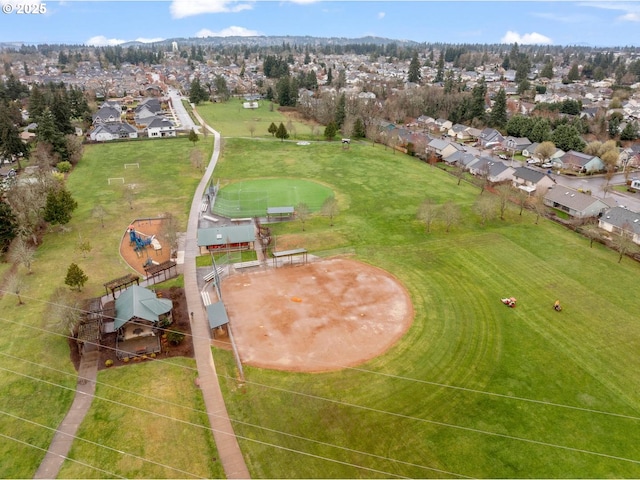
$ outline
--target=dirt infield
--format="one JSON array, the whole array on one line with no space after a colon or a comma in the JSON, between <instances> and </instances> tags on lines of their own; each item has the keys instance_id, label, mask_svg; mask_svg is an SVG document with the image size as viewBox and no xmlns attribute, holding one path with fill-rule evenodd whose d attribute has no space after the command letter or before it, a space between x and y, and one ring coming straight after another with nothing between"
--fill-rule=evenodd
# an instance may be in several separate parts
<instances>
[{"instance_id":1,"label":"dirt infield","mask_svg":"<svg viewBox=\"0 0 640 480\"><path fill-rule=\"evenodd\" d=\"M325 372L358 365L385 352L406 332L412 322L414 314L408 291L392 276L383 270L352 260L338 258L319 261L303 265L264 270L230 277L222 282L222 294L242 362L250 365L286 371Z\"/></svg>"}]
</instances>

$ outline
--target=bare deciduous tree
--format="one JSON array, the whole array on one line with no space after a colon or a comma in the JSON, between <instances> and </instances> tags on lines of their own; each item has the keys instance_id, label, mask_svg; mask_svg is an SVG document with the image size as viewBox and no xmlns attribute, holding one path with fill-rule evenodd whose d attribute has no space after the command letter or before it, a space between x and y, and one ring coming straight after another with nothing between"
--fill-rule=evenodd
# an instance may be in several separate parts
<instances>
[{"instance_id":1,"label":"bare deciduous tree","mask_svg":"<svg viewBox=\"0 0 640 480\"><path fill-rule=\"evenodd\" d=\"M18 305L23 305L24 303L22 300L21 295L25 288L25 282L23 276L16 272L10 275L7 280L7 285L8 291L15 295L18 301Z\"/></svg>"},{"instance_id":2,"label":"bare deciduous tree","mask_svg":"<svg viewBox=\"0 0 640 480\"><path fill-rule=\"evenodd\" d=\"M97 206L96 204L92 210L91 215L91 216L100 220L101 226L103 229L104 227L104 218L106 217L106 213L107 213L103 206L99 204L97 204Z\"/></svg>"},{"instance_id":3,"label":"bare deciduous tree","mask_svg":"<svg viewBox=\"0 0 640 480\"><path fill-rule=\"evenodd\" d=\"M256 123L252 121L253 122L249 122L248 127L251 137L253 137L257 127L256 128Z\"/></svg>"},{"instance_id":4,"label":"bare deciduous tree","mask_svg":"<svg viewBox=\"0 0 640 480\"><path fill-rule=\"evenodd\" d=\"M638 247L633 241L632 234L633 236L633 228L627 221L622 227L622 231L619 235L614 235L613 240L613 244L619 255L618 263L620 263L622 259L625 255L637 253Z\"/></svg>"},{"instance_id":5,"label":"bare deciduous tree","mask_svg":"<svg viewBox=\"0 0 640 480\"><path fill-rule=\"evenodd\" d=\"M452 201L448 200L441 208L440 211L440 216L444 222L446 228L446 232L449 233L451 227L455 224L459 222L461 216L459 206Z\"/></svg>"},{"instance_id":6,"label":"bare deciduous tree","mask_svg":"<svg viewBox=\"0 0 640 480\"><path fill-rule=\"evenodd\" d=\"M35 248L27 243L25 239L19 236L12 244L9 254L10 261L14 263L21 263L27 269L29 275L32 273L32 264L35 254Z\"/></svg>"},{"instance_id":7,"label":"bare deciduous tree","mask_svg":"<svg viewBox=\"0 0 640 480\"><path fill-rule=\"evenodd\" d=\"M509 198L514 194L513 190L511 186L507 184L503 184L496 187L500 215L500 219L504 221L504 215L508 204Z\"/></svg>"},{"instance_id":8,"label":"bare deciduous tree","mask_svg":"<svg viewBox=\"0 0 640 480\"><path fill-rule=\"evenodd\" d=\"M419 206L417 214L417 218L425 224L426 233L430 233L430 229L433 222L438 216L439 210L436 203L430 198L425 198Z\"/></svg>"},{"instance_id":9,"label":"bare deciduous tree","mask_svg":"<svg viewBox=\"0 0 640 480\"><path fill-rule=\"evenodd\" d=\"M75 336L77 328L82 318L81 302L78 294L62 287L57 287L51 295L48 312L48 327L54 330L70 336Z\"/></svg>"},{"instance_id":10,"label":"bare deciduous tree","mask_svg":"<svg viewBox=\"0 0 640 480\"><path fill-rule=\"evenodd\" d=\"M190 153L190 160L193 167L200 171L202 171L203 167L203 154L201 150L199 149L192 149Z\"/></svg>"},{"instance_id":11,"label":"bare deciduous tree","mask_svg":"<svg viewBox=\"0 0 640 480\"><path fill-rule=\"evenodd\" d=\"M296 216L302 225L302 230L305 231L305 222L310 218L311 212L307 204L302 202L296 206L295 211Z\"/></svg>"},{"instance_id":12,"label":"bare deciduous tree","mask_svg":"<svg viewBox=\"0 0 640 480\"><path fill-rule=\"evenodd\" d=\"M338 203L334 196L331 196L326 198L322 206L322 214L330 218L330 226L334 226L333 220L335 216L339 214L339 208Z\"/></svg>"},{"instance_id":13,"label":"bare deciduous tree","mask_svg":"<svg viewBox=\"0 0 640 480\"><path fill-rule=\"evenodd\" d=\"M474 203L474 209L481 219L481 224L484 226L487 221L494 219L497 215L497 202L495 196L486 196L480 195Z\"/></svg>"},{"instance_id":14,"label":"bare deciduous tree","mask_svg":"<svg viewBox=\"0 0 640 480\"><path fill-rule=\"evenodd\" d=\"M177 251L178 245L179 230L178 220L170 212L166 212L163 217L162 226L161 236L166 242L169 246L172 252Z\"/></svg>"},{"instance_id":15,"label":"bare deciduous tree","mask_svg":"<svg viewBox=\"0 0 640 480\"><path fill-rule=\"evenodd\" d=\"M584 226L581 231L590 241L590 248L592 248L594 240L599 240L601 237L601 233L600 228L595 224L591 223Z\"/></svg>"}]
</instances>

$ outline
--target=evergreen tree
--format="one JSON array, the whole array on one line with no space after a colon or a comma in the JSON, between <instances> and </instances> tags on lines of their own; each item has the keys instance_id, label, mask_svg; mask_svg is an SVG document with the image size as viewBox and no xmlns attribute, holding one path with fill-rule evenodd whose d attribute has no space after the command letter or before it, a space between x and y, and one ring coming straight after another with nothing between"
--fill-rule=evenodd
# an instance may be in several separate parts
<instances>
[{"instance_id":1,"label":"evergreen tree","mask_svg":"<svg viewBox=\"0 0 640 480\"><path fill-rule=\"evenodd\" d=\"M574 62L570 70L567 75L567 79L571 82L577 81L580 77L579 69L578 68L578 64Z\"/></svg>"},{"instance_id":2,"label":"evergreen tree","mask_svg":"<svg viewBox=\"0 0 640 480\"><path fill-rule=\"evenodd\" d=\"M418 57L417 51L414 52L412 59L409 66L408 77L408 81L414 83L420 83L421 79L420 64Z\"/></svg>"},{"instance_id":3,"label":"evergreen tree","mask_svg":"<svg viewBox=\"0 0 640 480\"><path fill-rule=\"evenodd\" d=\"M44 220L54 225L59 224L63 225L68 223L70 221L72 212L76 209L78 205L71 195L64 187L50 190L47 196L44 213Z\"/></svg>"},{"instance_id":4,"label":"evergreen tree","mask_svg":"<svg viewBox=\"0 0 640 480\"><path fill-rule=\"evenodd\" d=\"M268 133L271 133L273 137L277 131L278 127L273 122L269 125L268 129Z\"/></svg>"},{"instance_id":5,"label":"evergreen tree","mask_svg":"<svg viewBox=\"0 0 640 480\"><path fill-rule=\"evenodd\" d=\"M360 117L358 117L355 121L354 123L353 130L352 134L354 138L365 138L366 134L364 123Z\"/></svg>"},{"instance_id":6,"label":"evergreen tree","mask_svg":"<svg viewBox=\"0 0 640 480\"><path fill-rule=\"evenodd\" d=\"M332 69L330 67L328 70L326 83L329 85L331 85L333 81Z\"/></svg>"},{"instance_id":7,"label":"evergreen tree","mask_svg":"<svg viewBox=\"0 0 640 480\"><path fill-rule=\"evenodd\" d=\"M192 128L189 133L189 137L187 138L193 143L194 147L196 143L200 140L198 135L193 128Z\"/></svg>"},{"instance_id":8,"label":"evergreen tree","mask_svg":"<svg viewBox=\"0 0 640 480\"><path fill-rule=\"evenodd\" d=\"M21 158L28 158L29 154L29 147L21 139L19 135L19 131L12 119L12 116L9 112L10 108L8 104L2 102L0 105L0 157L18 160L18 170L22 168L20 161Z\"/></svg>"},{"instance_id":9,"label":"evergreen tree","mask_svg":"<svg viewBox=\"0 0 640 480\"><path fill-rule=\"evenodd\" d=\"M18 225L16 218L8 204L0 200L0 253L4 253L7 249L11 242L16 237Z\"/></svg>"},{"instance_id":10,"label":"evergreen tree","mask_svg":"<svg viewBox=\"0 0 640 480\"><path fill-rule=\"evenodd\" d=\"M337 126L336 126L335 122L329 122L329 123L326 127L325 126L324 135L327 140L333 140L338 130Z\"/></svg>"},{"instance_id":11,"label":"evergreen tree","mask_svg":"<svg viewBox=\"0 0 640 480\"><path fill-rule=\"evenodd\" d=\"M487 91L486 83L483 75L478 82L474 87L472 91L471 116L473 119L477 119L483 123L485 116L485 98Z\"/></svg>"},{"instance_id":12,"label":"evergreen tree","mask_svg":"<svg viewBox=\"0 0 640 480\"><path fill-rule=\"evenodd\" d=\"M490 123L493 127L502 128L506 125L507 121L507 110L506 93L502 86L496 95L490 116Z\"/></svg>"},{"instance_id":13,"label":"evergreen tree","mask_svg":"<svg viewBox=\"0 0 640 480\"><path fill-rule=\"evenodd\" d=\"M290 136L289 135L286 128L282 122L281 122L278 127L276 131L275 136L283 141L283 140L288 138Z\"/></svg>"},{"instance_id":14,"label":"evergreen tree","mask_svg":"<svg viewBox=\"0 0 640 480\"><path fill-rule=\"evenodd\" d=\"M190 83L189 98L190 103L196 104L196 105L208 100L209 96L208 91L202 86L198 76Z\"/></svg>"},{"instance_id":15,"label":"evergreen tree","mask_svg":"<svg viewBox=\"0 0 640 480\"><path fill-rule=\"evenodd\" d=\"M546 63L542 70L540 74L541 77L546 77L544 78L552 79L554 74L553 71L553 61L548 61L550 62Z\"/></svg>"},{"instance_id":16,"label":"evergreen tree","mask_svg":"<svg viewBox=\"0 0 640 480\"><path fill-rule=\"evenodd\" d=\"M75 263L71 263L68 269L65 279L65 284L80 291L84 285L88 280L87 276L81 268Z\"/></svg>"},{"instance_id":17,"label":"evergreen tree","mask_svg":"<svg viewBox=\"0 0 640 480\"><path fill-rule=\"evenodd\" d=\"M441 49L438 63L437 72L435 77L434 80L435 83L441 83L444 79L444 54L442 50Z\"/></svg>"},{"instance_id":18,"label":"evergreen tree","mask_svg":"<svg viewBox=\"0 0 640 480\"><path fill-rule=\"evenodd\" d=\"M620 140L627 141L632 141L638 139L638 124L634 121L629 121L625 127L622 131L620 135Z\"/></svg>"},{"instance_id":19,"label":"evergreen tree","mask_svg":"<svg viewBox=\"0 0 640 480\"><path fill-rule=\"evenodd\" d=\"M578 130L573 125L563 124L557 127L553 132L550 139L556 146L562 150L567 151L572 150L581 152L586 144L582 139Z\"/></svg>"}]
</instances>

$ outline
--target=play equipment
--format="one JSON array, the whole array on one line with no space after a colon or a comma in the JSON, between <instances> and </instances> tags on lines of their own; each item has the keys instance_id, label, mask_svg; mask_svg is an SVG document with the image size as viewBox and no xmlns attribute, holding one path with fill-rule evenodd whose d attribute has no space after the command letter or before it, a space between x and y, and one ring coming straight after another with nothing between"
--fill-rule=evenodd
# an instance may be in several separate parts
<instances>
[{"instance_id":1,"label":"play equipment","mask_svg":"<svg viewBox=\"0 0 640 480\"><path fill-rule=\"evenodd\" d=\"M554 309L555 310L559 312L562 311L562 307L559 300L556 300L553 307Z\"/></svg>"},{"instance_id":2,"label":"play equipment","mask_svg":"<svg viewBox=\"0 0 640 480\"><path fill-rule=\"evenodd\" d=\"M516 298L512 297L507 297L509 298L503 298L502 297L501 302L511 308L515 308L516 306Z\"/></svg>"},{"instance_id":3,"label":"play equipment","mask_svg":"<svg viewBox=\"0 0 640 480\"><path fill-rule=\"evenodd\" d=\"M130 225L128 230L130 237L130 244L134 246L135 251L141 251L151 244L155 238L155 235L146 238L142 238L142 234L140 232L136 232L134 225Z\"/></svg>"}]
</instances>

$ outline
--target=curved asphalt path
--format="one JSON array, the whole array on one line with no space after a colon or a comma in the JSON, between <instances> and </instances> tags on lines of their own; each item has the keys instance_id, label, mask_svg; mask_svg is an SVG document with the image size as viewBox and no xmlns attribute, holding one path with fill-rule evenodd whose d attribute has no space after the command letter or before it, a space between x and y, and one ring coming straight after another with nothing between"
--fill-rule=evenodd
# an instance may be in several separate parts
<instances>
[{"instance_id":1,"label":"curved asphalt path","mask_svg":"<svg viewBox=\"0 0 640 480\"><path fill-rule=\"evenodd\" d=\"M230 421L219 384L211 350L210 329L198 286L195 259L199 254L197 243L197 233L200 208L205 190L216 166L220 151L220 133L207 126L194 109L198 121L214 135L214 150L208 166L196 190L192 201L186 234L183 272L186 298L189 310L192 314L192 331L195 356L199 377L199 382L218 452L226 477L232 479L251 478Z\"/></svg>"}]
</instances>

